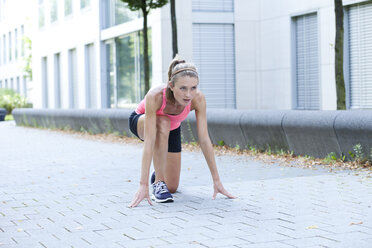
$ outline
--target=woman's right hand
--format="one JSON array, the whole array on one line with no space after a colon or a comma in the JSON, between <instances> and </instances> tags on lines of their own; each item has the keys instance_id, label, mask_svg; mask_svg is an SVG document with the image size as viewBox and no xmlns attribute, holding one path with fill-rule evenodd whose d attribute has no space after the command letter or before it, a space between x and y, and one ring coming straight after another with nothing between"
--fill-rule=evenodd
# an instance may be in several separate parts
<instances>
[{"instance_id":1,"label":"woman's right hand","mask_svg":"<svg viewBox=\"0 0 372 248\"><path fill-rule=\"evenodd\" d=\"M133 199L131 203L128 207L130 207L130 208L138 206L143 199L147 198L149 204L152 205L152 203L149 194L148 185L142 184L140 184L140 186Z\"/></svg>"}]
</instances>

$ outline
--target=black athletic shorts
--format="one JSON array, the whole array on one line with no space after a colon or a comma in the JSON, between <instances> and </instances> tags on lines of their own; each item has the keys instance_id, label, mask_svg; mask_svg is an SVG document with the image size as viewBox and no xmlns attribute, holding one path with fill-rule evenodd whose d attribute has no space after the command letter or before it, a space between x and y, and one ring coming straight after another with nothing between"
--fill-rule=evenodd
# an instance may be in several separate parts
<instances>
[{"instance_id":1,"label":"black athletic shorts","mask_svg":"<svg viewBox=\"0 0 372 248\"><path fill-rule=\"evenodd\" d=\"M170 131L169 135L168 144L168 152L174 152L172 153L181 152L181 126L176 129ZM136 136L143 141L139 136L137 130L137 126L138 120L142 114L138 114L134 111L133 111L129 118L129 127L132 133Z\"/></svg>"}]
</instances>

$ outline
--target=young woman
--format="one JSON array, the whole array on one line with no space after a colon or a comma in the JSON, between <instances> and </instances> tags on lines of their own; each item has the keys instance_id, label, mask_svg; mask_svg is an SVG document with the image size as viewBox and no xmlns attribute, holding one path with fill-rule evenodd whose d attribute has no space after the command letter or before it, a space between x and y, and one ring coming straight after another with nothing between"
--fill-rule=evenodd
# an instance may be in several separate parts
<instances>
[{"instance_id":1,"label":"young woman","mask_svg":"<svg viewBox=\"0 0 372 248\"><path fill-rule=\"evenodd\" d=\"M149 194L149 172L152 160L154 165L155 171L151 178L152 190L152 199L158 202L169 202L173 201L172 193L176 192L179 183L181 164L181 141L180 124L187 116L190 111L195 110L199 142L213 179L214 187L213 200L218 192L230 198L236 198L225 190L220 180L214 156L213 148L209 137L207 128L206 105L205 97L198 89L199 80L198 73L194 65L181 60L176 57L171 63L168 72L168 84L152 88L131 115L129 119L130 130L139 138L144 141L141 172L140 185L129 207L136 207L143 199L147 199L150 205L152 205Z\"/></svg>"}]
</instances>

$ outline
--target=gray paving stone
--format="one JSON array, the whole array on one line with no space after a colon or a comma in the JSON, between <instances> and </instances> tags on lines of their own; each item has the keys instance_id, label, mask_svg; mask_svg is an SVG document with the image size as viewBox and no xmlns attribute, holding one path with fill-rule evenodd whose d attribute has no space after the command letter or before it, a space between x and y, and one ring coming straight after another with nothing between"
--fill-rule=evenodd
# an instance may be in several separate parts
<instances>
[{"instance_id":1,"label":"gray paving stone","mask_svg":"<svg viewBox=\"0 0 372 248\"><path fill-rule=\"evenodd\" d=\"M337 247L342 247L342 244L339 242L335 240L332 240L325 238L317 236L313 236L313 237L304 238L300 238L296 239L288 240L281 241L282 243L295 246L296 247L310 247L322 245L326 247L334 246Z\"/></svg>"},{"instance_id":2,"label":"gray paving stone","mask_svg":"<svg viewBox=\"0 0 372 248\"><path fill-rule=\"evenodd\" d=\"M183 152L180 185L173 204L155 204L151 206L143 202L135 209L127 208L139 183L141 149L142 145L104 142L53 131L16 127L13 122L1 122L0 127L0 138L11 142L0 142L2 157L0 164L0 247L140 247L322 247L368 247L372 240L372 216L371 212L372 184L368 172L341 171L332 173L325 169L309 170L262 163L249 158L236 156L220 156L216 158L220 175L225 187L240 198L231 201L220 194L216 200L212 200L213 190L211 178L202 154L198 152Z\"/></svg>"},{"instance_id":3,"label":"gray paving stone","mask_svg":"<svg viewBox=\"0 0 372 248\"><path fill-rule=\"evenodd\" d=\"M293 248L294 246L286 244L285 244L278 242L266 242L264 243L252 244L248 244L238 245L239 248L275 248Z\"/></svg>"}]
</instances>

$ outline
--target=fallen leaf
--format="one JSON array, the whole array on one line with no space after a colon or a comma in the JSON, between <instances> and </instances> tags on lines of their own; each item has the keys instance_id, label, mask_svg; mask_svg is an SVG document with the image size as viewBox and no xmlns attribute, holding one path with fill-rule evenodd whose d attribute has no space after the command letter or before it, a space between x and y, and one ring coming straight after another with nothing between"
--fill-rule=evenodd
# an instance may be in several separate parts
<instances>
[{"instance_id":1,"label":"fallen leaf","mask_svg":"<svg viewBox=\"0 0 372 248\"><path fill-rule=\"evenodd\" d=\"M19 232L22 232L24 230L20 228L16 230Z\"/></svg>"},{"instance_id":2,"label":"fallen leaf","mask_svg":"<svg viewBox=\"0 0 372 248\"><path fill-rule=\"evenodd\" d=\"M84 228L81 226L79 226L74 229L78 230L82 230Z\"/></svg>"},{"instance_id":3,"label":"fallen leaf","mask_svg":"<svg viewBox=\"0 0 372 248\"><path fill-rule=\"evenodd\" d=\"M314 225L307 227L307 229L318 229L319 227L315 225Z\"/></svg>"},{"instance_id":4,"label":"fallen leaf","mask_svg":"<svg viewBox=\"0 0 372 248\"><path fill-rule=\"evenodd\" d=\"M362 222L353 222L349 224L351 225L349 226L356 225L360 225L364 223Z\"/></svg>"}]
</instances>

